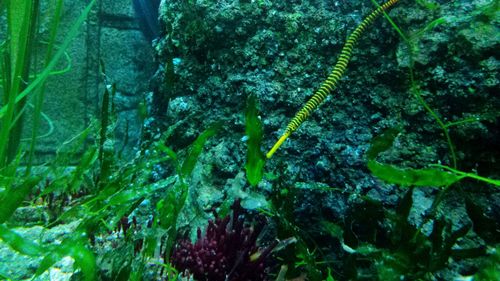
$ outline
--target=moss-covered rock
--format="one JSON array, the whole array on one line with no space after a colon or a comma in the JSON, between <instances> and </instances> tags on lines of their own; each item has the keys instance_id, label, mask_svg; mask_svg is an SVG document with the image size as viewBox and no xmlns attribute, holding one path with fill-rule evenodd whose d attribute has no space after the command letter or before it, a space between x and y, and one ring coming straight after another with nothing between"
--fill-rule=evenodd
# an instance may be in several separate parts
<instances>
[{"instance_id":1,"label":"moss-covered rock","mask_svg":"<svg viewBox=\"0 0 500 281\"><path fill-rule=\"evenodd\" d=\"M335 220L347 219L346 206L354 206L348 198L367 196L391 208L401 199L402 190L373 178L366 168L365 153L373 137L387 128L401 125L404 129L391 150L382 155L383 161L403 166L418 168L434 163L454 165L449 146L437 121L425 108L415 93L415 89L446 126L453 142L459 168L466 171L476 170L482 176L498 177L500 150L495 140L499 139L498 54L498 11L492 8L497 1L402 1L388 13L406 35L408 42L403 40L389 22L382 17L374 22L361 37L347 70L333 94L285 143L266 165L266 171L277 172L277 167L284 166L279 175L290 187L304 181L309 186L323 184L340 189L351 196L339 196L335 193L303 194L295 201L301 223L310 225L312 218L307 210L321 218L326 213L316 212L320 207ZM374 7L370 1L331 2L327 1L201 1L163 1L160 14L165 35L157 45L159 60L164 63L157 77L167 77L166 63L177 58L173 84L161 79L156 94L172 102L162 119L166 126L184 120L185 124L168 142L176 148L185 148L195 133L218 119L224 121L223 133L207 146L207 151L200 162L209 167L211 184L227 192L235 181L235 173L242 170L245 144L240 141L244 134L243 115L246 98L253 93L260 102L261 116L265 129L264 149L270 148L293 116L324 80L333 66L348 35ZM449 217L456 228L469 222L461 200L457 207L453 201L444 200L437 211ZM496 193L483 183L467 182L461 186L467 193L477 189L488 194ZM417 195L427 207L436 197L436 190L424 190ZM467 272L454 265L439 277L445 279ZM423 220L423 209L416 203L411 218L416 225ZM198 180L191 188L202 191L207 187ZM459 189L450 191L449 198L462 197ZM494 200L487 203L497 207L499 202ZM218 191L212 200L217 200L222 192ZM329 204L342 199L342 204ZM413 74L413 83L410 79L410 69ZM260 187L270 183L265 180ZM248 189L248 183L240 188Z\"/></svg>"}]
</instances>

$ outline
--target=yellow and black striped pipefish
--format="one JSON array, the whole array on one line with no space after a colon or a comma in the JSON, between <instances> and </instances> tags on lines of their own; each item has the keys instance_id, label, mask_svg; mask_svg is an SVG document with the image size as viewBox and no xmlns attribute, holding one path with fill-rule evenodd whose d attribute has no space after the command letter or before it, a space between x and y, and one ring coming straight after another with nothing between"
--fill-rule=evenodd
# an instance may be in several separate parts
<instances>
[{"instance_id":1,"label":"yellow and black striped pipefish","mask_svg":"<svg viewBox=\"0 0 500 281\"><path fill-rule=\"evenodd\" d=\"M340 79L345 71L350 60L351 59L354 47L362 33L366 30L367 27L373 23L376 18L380 16L383 12L391 7L400 0L389 0L369 14L357 27L350 35L342 49L338 60L333 69L325 81L320 86L318 90L314 94L296 114L287 126L283 134L266 155L270 159L272 156L283 143L307 118L325 99L336 87Z\"/></svg>"}]
</instances>

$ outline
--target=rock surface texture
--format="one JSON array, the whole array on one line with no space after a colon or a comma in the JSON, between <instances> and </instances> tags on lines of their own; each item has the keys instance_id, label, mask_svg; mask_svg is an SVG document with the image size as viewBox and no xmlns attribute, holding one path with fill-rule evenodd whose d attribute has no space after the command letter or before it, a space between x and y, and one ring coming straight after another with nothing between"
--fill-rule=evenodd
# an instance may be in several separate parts
<instances>
[{"instance_id":1,"label":"rock surface texture","mask_svg":"<svg viewBox=\"0 0 500 281\"><path fill-rule=\"evenodd\" d=\"M392 207L397 204L405 190L378 180L367 171L365 153L372 139L388 128L399 126L403 128L392 149L383 154L380 160L406 167L419 168L438 163L453 166L454 161L441 127L419 99L423 98L449 132L455 150L457 166L460 170L476 172L487 177L498 178L500 146L498 79L499 59L499 13L495 1L401 1L388 13L407 38L407 43L384 17L377 19L360 38L346 72L334 92L285 143L266 165L266 171L279 174L289 186L299 186L307 190L298 200L297 215L311 224L311 218L328 218L335 221L344 221L362 195ZM348 35L375 6L369 1L216 1L200 0L196 1L162 1L160 15L164 35L155 47L161 62L157 99L168 102L160 115L166 127L183 122L168 141L174 148L181 149L191 142L200 131L211 123L222 120L224 124L223 132L207 146L201 157L200 173L191 183L192 190L196 190L202 206L208 206L239 187L247 186L240 172L244 165L246 144L240 140L244 135L244 110L247 97L252 93L259 101L265 132L263 150L269 149L281 134L289 121L329 74ZM500 219L498 192L483 183L465 181L461 188L475 198L491 218ZM470 223L461 191L453 189L438 209L457 227ZM424 188L414 194L416 207L411 216L413 224L418 224L424 211L419 202L433 201L437 193L435 189ZM323 186L340 189L342 193L315 191L311 188ZM270 186L265 179L259 186L262 191ZM173 65L173 80L168 71L168 64ZM452 275L462 270L455 268Z\"/></svg>"}]
</instances>

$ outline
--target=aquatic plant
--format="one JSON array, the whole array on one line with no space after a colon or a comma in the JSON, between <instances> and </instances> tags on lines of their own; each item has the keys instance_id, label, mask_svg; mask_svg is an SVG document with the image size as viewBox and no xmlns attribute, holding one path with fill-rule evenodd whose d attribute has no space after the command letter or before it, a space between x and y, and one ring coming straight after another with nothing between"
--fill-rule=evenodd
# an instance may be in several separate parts
<instances>
[{"instance_id":1,"label":"aquatic plant","mask_svg":"<svg viewBox=\"0 0 500 281\"><path fill-rule=\"evenodd\" d=\"M163 138L151 144L146 153L128 163L120 162L114 152L114 140L112 132L116 121L116 114L113 101L114 91L112 86L111 93L106 87L103 97L101 109L101 120L93 122L89 127L67 142L59 149L52 163L47 164L47 168L32 175L18 177L21 154L6 168L1 170L0 185L0 239L19 253L42 260L34 276L39 276L64 256L71 256L75 261L75 269L79 268L85 280L96 280L97 276L106 279L110 274L113 280L118 277L130 280L139 280L145 269L145 261L155 258L159 240L163 240L162 249L169 256L172 242L176 236L176 221L187 197L188 185L184 182L191 174L206 141L215 134L220 125L212 126L197 138L183 162L179 162L176 153L163 144L169 131L164 133ZM8 221L17 208L25 204L25 200L39 182L43 183L30 200L50 205L51 200L41 202L38 198L55 197L63 198L77 194L73 199L58 210L56 216L43 226L48 229L57 224L78 220L72 233L67 235L60 244L34 242L18 234ZM155 219L144 233L134 231L135 238L126 238L125 243L118 247L116 253L104 256L104 260L110 262L111 267L101 264L97 264L95 250L97 238L119 226L125 227L124 220L146 200L150 200L157 193L162 192L161 199L153 210ZM151 182L153 170L156 166L168 162L173 162L178 174L162 180ZM78 156L80 160L74 169L67 169L70 160ZM88 145L82 155L78 155L89 139L96 139L95 143ZM130 250L134 254L130 256L126 255ZM169 266L158 262L164 268ZM132 236L132 232L128 232L127 237ZM174 270L167 270L171 275Z\"/></svg>"},{"instance_id":2,"label":"aquatic plant","mask_svg":"<svg viewBox=\"0 0 500 281\"><path fill-rule=\"evenodd\" d=\"M329 262L324 262L321 258L321 250L317 248L319 246L312 238L309 233L314 228L312 224L303 229L299 223L296 215L297 200L303 192L311 192L309 191L301 190L293 185L286 184L284 180L288 176L285 170L280 166L279 175L273 182L272 191L269 197L269 207L265 210L261 210L274 224L276 228L276 238L281 242L277 245L275 254L281 265L280 275L284 275L282 280L287 280L295 278L307 280L324 280L323 268L323 264L329 265Z\"/></svg>"},{"instance_id":3,"label":"aquatic plant","mask_svg":"<svg viewBox=\"0 0 500 281\"><path fill-rule=\"evenodd\" d=\"M2 44L2 55L1 72L4 101L0 108L0 119L2 123L0 130L0 168L3 168L12 161L19 152L18 148L22 126L22 118L26 105L26 98L38 92L43 86L48 77L55 73L53 72L72 40L78 33L80 26L82 25L94 4L95 0L91 1L73 24L55 52L55 38L59 25L62 0L57 0L55 14L52 21L48 46L43 70L31 81L29 72L31 63L30 55L34 44L35 28L37 23L38 1L7 1L4 6L7 16L7 29L9 33L8 40ZM37 123L41 114L41 103L44 94L40 94L35 103L34 130L38 128ZM32 136L31 152L33 151L37 132L33 131ZM32 164L28 163L28 171Z\"/></svg>"},{"instance_id":4,"label":"aquatic plant","mask_svg":"<svg viewBox=\"0 0 500 281\"><path fill-rule=\"evenodd\" d=\"M456 183L465 179L473 179L490 185L494 187L500 187L500 180L490 178L481 176L475 173L465 172L457 169L457 158L454 145L450 135L450 129L451 127L473 122L478 122L482 118L468 118L461 120L450 122L445 122L443 118L426 102L422 95L416 80L414 70L415 57L419 50L416 44L425 33L445 21L441 18L432 21L412 36L407 36L387 14L385 15L393 27L398 33L407 47L409 64L408 65L410 88L411 92L419 103L435 121L442 131L448 146L451 163L447 165L437 164L431 164L427 167L419 169L406 168L398 167L394 165L381 163L376 160L377 156L391 147L397 135L401 132L401 128L392 128L387 130L379 136L373 139L370 149L366 153L368 162L367 165L372 174L381 179L389 183L397 184L404 187L437 187L441 188L440 192L435 198L426 218L429 219L437 212L439 205L449 191ZM467 203L468 213L470 218L476 221L482 221L477 219L477 215L478 211L474 212L478 207L470 208L473 204ZM461 186L457 184L461 196L465 197L467 202L471 201L470 195L462 191Z\"/></svg>"},{"instance_id":5,"label":"aquatic plant","mask_svg":"<svg viewBox=\"0 0 500 281\"><path fill-rule=\"evenodd\" d=\"M256 186L261 180L263 176L263 170L265 163L265 156L261 149L261 145L263 137L263 128L262 123L258 115L257 102L255 96L252 95L248 97L245 115L245 128L247 140L246 141L248 146L247 151L247 160L245 166L246 174L248 181L252 186Z\"/></svg>"},{"instance_id":6,"label":"aquatic plant","mask_svg":"<svg viewBox=\"0 0 500 281\"><path fill-rule=\"evenodd\" d=\"M176 238L177 232L177 219L188 197L189 187L185 180L190 177L206 142L217 133L221 126L221 122L213 124L198 136L191 146L188 154L181 165L176 154L171 148L159 143L158 149L167 155L170 161L172 161L179 179L178 183L173 186L157 204L156 208L158 220L154 222L154 226L158 225L158 227L167 231L167 238L163 246L163 254L165 262L167 261ZM150 242L155 244L155 237L150 237Z\"/></svg>"},{"instance_id":7,"label":"aquatic plant","mask_svg":"<svg viewBox=\"0 0 500 281\"><path fill-rule=\"evenodd\" d=\"M23 124L23 117L22 110L26 104L26 98L19 99L17 106L15 100L16 96L19 92L24 90L25 86L22 81L28 81L31 64L32 46L33 48L35 37L35 29L37 21L37 13L39 6L39 1L22 1L12 2L10 1L6 3L7 22L9 23L7 29L10 38L8 42L4 42L4 47L2 51L2 75L4 87L4 98L3 107L6 107L7 111L2 123L6 123L0 132L0 168L7 164L14 158L18 151Z\"/></svg>"},{"instance_id":8,"label":"aquatic plant","mask_svg":"<svg viewBox=\"0 0 500 281\"><path fill-rule=\"evenodd\" d=\"M400 0L389 0L389 1L380 6L367 16L350 35L340 53L338 62L336 64L330 74L315 93L297 113L287 126L283 134L266 155L267 158L271 158L276 151L282 144L307 118L325 99L335 89L337 84L345 71L350 60L355 46L360 37L367 27L371 25L377 17L379 17L383 12L391 7Z\"/></svg>"},{"instance_id":9,"label":"aquatic plant","mask_svg":"<svg viewBox=\"0 0 500 281\"><path fill-rule=\"evenodd\" d=\"M392 128L387 130L382 134L372 140L372 144L366 154L368 162L367 165L372 174L387 182L404 186L447 187L465 178L470 178L491 184L496 187L500 187L500 180L496 180L482 177L472 173L467 173L442 165L431 165L431 167L423 169L400 168L393 165L380 163L376 159L379 154L389 149L392 145L395 139L400 132L399 128Z\"/></svg>"},{"instance_id":10,"label":"aquatic plant","mask_svg":"<svg viewBox=\"0 0 500 281\"><path fill-rule=\"evenodd\" d=\"M473 280L480 281L500 280L500 246L497 245L496 248L490 249L489 257L488 260L483 263L481 268L478 273L474 275Z\"/></svg>"},{"instance_id":11,"label":"aquatic plant","mask_svg":"<svg viewBox=\"0 0 500 281\"><path fill-rule=\"evenodd\" d=\"M172 263L179 271L184 272L186 276L191 276L200 281L212 281L267 280L266 269L267 265L266 261L273 247L270 246L262 250L257 245L257 239L262 226L258 224L251 226L245 225L245 220L242 216L242 209L238 199L232 206L233 213L223 218L218 218L214 221L209 221L205 234L203 236L201 229L197 229L197 240L194 244L187 238L180 240L174 249L172 256Z\"/></svg>"},{"instance_id":12,"label":"aquatic plant","mask_svg":"<svg viewBox=\"0 0 500 281\"><path fill-rule=\"evenodd\" d=\"M80 28L90 12L96 1L90 1L80 15L72 24L60 45L56 47L55 40L58 29L61 14L62 0L54 1L55 12L50 25L46 55L41 72L34 75L30 73L33 62L34 46L37 42L36 35L36 28L39 22L38 11L40 1L22 0L24 1L2 1L0 8L0 14L5 12L7 35L0 48L2 58L0 63L1 89L3 98L0 104L0 238L8 245L19 253L32 257L43 258L35 276L39 276L56 262L65 256L71 256L75 261L75 267L80 269L84 276L85 280L95 280L95 262L93 253L85 246L85 234L80 231L75 231L73 235L65 239L58 245L51 245L39 244L24 238L11 228L8 221L40 181L47 176L47 171L34 175L31 170L35 145L38 135L38 123L43 115L42 111L43 95L43 86L48 77L65 71L54 71L72 40L77 35ZM23 150L20 145L23 117L26 107L31 105L27 102L29 97L34 97L33 130L31 136L30 151ZM21 163L25 164L27 169L21 170Z\"/></svg>"},{"instance_id":13,"label":"aquatic plant","mask_svg":"<svg viewBox=\"0 0 500 281\"><path fill-rule=\"evenodd\" d=\"M404 277L410 280L426 280L449 265L451 261L480 257L485 254L484 248L480 246L469 246L464 243L457 243L468 234L471 228L471 224L465 224L457 228L452 227L452 222L443 216L438 216L431 224L430 230L423 225L416 226L409 220L410 212L414 204L413 199L413 189L409 189L399 202L396 210L388 210L378 201L365 197L360 197L352 207L345 221L338 223L331 222L326 220L321 222L323 229L340 242L340 247L344 253L338 256L344 261L342 270L343 278L349 279L366 278L370 280L400 280Z\"/></svg>"}]
</instances>

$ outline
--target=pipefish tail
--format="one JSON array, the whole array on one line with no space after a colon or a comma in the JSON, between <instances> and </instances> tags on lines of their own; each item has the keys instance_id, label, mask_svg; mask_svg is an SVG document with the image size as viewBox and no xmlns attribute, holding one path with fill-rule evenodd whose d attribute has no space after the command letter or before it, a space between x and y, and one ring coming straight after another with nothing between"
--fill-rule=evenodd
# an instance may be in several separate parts
<instances>
[{"instance_id":1,"label":"pipefish tail","mask_svg":"<svg viewBox=\"0 0 500 281\"><path fill-rule=\"evenodd\" d=\"M340 79L345 71L352 56L354 47L361 35L383 12L399 2L399 0L389 0L370 13L357 27L350 35L342 49L338 60L333 69L325 81L319 87L314 94L296 114L287 126L283 134L265 156L270 159L273 155L284 142L308 117L325 99L336 87Z\"/></svg>"}]
</instances>

